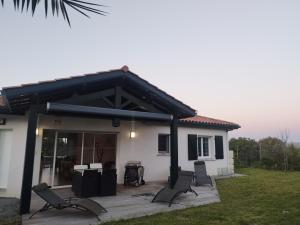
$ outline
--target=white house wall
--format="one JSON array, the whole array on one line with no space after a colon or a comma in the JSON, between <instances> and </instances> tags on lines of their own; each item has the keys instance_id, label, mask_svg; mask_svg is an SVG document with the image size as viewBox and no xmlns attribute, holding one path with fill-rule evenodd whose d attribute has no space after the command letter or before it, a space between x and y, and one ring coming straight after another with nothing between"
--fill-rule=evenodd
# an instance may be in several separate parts
<instances>
[{"instance_id":1,"label":"white house wall","mask_svg":"<svg viewBox=\"0 0 300 225\"><path fill-rule=\"evenodd\" d=\"M8 129L9 130L2 130L4 129L0 130L0 189L6 189L8 184L9 168L10 163L10 159L12 143L12 130Z\"/></svg>"},{"instance_id":2,"label":"white house wall","mask_svg":"<svg viewBox=\"0 0 300 225\"><path fill-rule=\"evenodd\" d=\"M163 126L147 122L146 123L140 122L121 121L121 127L112 127L112 123L111 120L92 119L69 117L40 116L38 125L39 127L40 135L37 137L35 162L34 177L33 183L36 184L38 183L40 159L41 157L41 146L42 130L47 129L85 131L108 132L117 133L117 156L116 163L118 179L118 183L123 183L123 179L126 162L130 160L137 160L142 161L142 163L145 168L145 175L144 177L146 181L155 181L166 180L169 174L170 159L169 155L162 155L158 153L158 134L169 134L171 129L167 126ZM193 161L188 161L187 140L187 134L196 134L206 136L211 136L210 147L212 158L206 160L207 170L210 175L217 175L219 169L228 168L228 139L226 131L192 128L186 128L180 127L178 134L179 165L185 170L193 170ZM224 160L214 160L214 136L219 135L223 136L224 152ZM130 139L129 135L131 130L136 131L136 138Z\"/></svg>"},{"instance_id":3,"label":"white house wall","mask_svg":"<svg viewBox=\"0 0 300 225\"><path fill-rule=\"evenodd\" d=\"M163 156L158 157L158 146L157 133L169 133L169 127L146 124L139 122L121 121L121 127L112 127L112 120L89 119L85 118L64 117L42 116L39 119L39 130L47 129L66 130L93 132L109 132L117 134L117 152L116 163L118 179L118 183L123 183L124 169L126 162L130 160L137 160L141 161L145 167L145 178L147 181L162 180L166 179L170 161L169 157ZM38 135L36 143L36 148L34 178L33 183L38 184L40 157L41 159L41 141L42 135ZM136 132L136 138L132 139L129 137L131 129Z\"/></svg>"},{"instance_id":4,"label":"white house wall","mask_svg":"<svg viewBox=\"0 0 300 225\"><path fill-rule=\"evenodd\" d=\"M198 158L205 161L208 174L213 176L220 175L220 171L224 171L225 169L229 170L228 157L229 152L228 139L228 134L226 131L218 130L206 129L194 128L190 128L180 127L178 134L178 156L179 164L183 170L189 170L194 171L194 161L189 161L188 158L187 148L188 144L187 138L188 134L194 134L205 137L209 137L209 141L210 157L204 159ZM214 136L223 136L224 159L220 160L215 160L215 143Z\"/></svg>"},{"instance_id":5,"label":"white house wall","mask_svg":"<svg viewBox=\"0 0 300 225\"><path fill-rule=\"evenodd\" d=\"M11 141L12 139L11 147L6 153L7 159L4 160L9 160L8 167L8 179L5 187L0 188L0 197L15 197L20 198L23 173L25 153L26 138L27 132L27 117L23 116L16 116L0 115L1 118L7 118L6 125L1 125L0 130L7 130L11 131L11 136L12 134Z\"/></svg>"}]
</instances>

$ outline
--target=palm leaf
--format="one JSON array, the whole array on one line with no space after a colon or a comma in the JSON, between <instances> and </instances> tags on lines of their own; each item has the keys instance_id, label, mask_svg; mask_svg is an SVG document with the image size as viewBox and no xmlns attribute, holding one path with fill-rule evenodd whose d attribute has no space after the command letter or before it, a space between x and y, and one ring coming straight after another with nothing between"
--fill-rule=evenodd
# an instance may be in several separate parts
<instances>
[{"instance_id":1,"label":"palm leaf","mask_svg":"<svg viewBox=\"0 0 300 225\"><path fill-rule=\"evenodd\" d=\"M71 25L68 13L67 7L68 7L78 12L87 17L89 17L88 13L100 14L101 15L106 15L106 12L99 9L105 6L93 2L77 0L23 0L13 0L13 4L16 10L20 10L23 11L26 2L26 7L28 12L30 4L31 6L31 11L33 16L34 14L37 6L42 2L44 2L45 10L45 14L46 18L49 12L47 11L51 9L53 15L56 14L59 16L59 12L61 12L62 17L67 21L69 25ZM4 0L0 0L0 1L3 7L4 5ZM50 5L47 1L51 1Z\"/></svg>"}]
</instances>

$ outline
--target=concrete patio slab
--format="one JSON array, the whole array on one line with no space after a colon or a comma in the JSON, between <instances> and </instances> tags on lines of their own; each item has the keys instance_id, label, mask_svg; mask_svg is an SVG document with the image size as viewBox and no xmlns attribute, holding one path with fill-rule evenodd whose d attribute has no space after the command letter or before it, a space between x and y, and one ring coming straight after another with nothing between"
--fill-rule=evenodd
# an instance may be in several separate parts
<instances>
[{"instance_id":1,"label":"concrete patio slab","mask_svg":"<svg viewBox=\"0 0 300 225\"><path fill-rule=\"evenodd\" d=\"M153 196L166 184L158 183L149 183L140 187L125 187L120 185L118 188L118 192L116 196L100 197L95 197L91 198L99 203L106 208L108 212L101 215L101 221L104 222L116 220L135 218L154 214L204 205L217 202L220 202L219 194L216 188L212 188L208 186L198 187L191 187L198 193L198 197L193 193L182 194L175 200L173 205L169 208L167 203L151 203ZM68 224L77 225L82 225L95 224L99 221L89 213L71 209L65 209L63 210L50 210L45 212L39 213L30 220L28 218L31 214L23 215L23 225L70 225ZM34 194L33 193L32 200L31 212L33 212L41 207L45 203L39 197ZM61 197L68 197L72 195L71 189L59 189L55 190Z\"/></svg>"}]
</instances>

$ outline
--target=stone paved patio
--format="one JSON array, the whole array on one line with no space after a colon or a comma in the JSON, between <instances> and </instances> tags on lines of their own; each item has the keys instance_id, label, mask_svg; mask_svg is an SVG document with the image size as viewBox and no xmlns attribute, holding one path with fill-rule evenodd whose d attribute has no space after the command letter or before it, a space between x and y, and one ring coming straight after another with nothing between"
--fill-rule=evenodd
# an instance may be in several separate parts
<instances>
[{"instance_id":1,"label":"stone paved patio","mask_svg":"<svg viewBox=\"0 0 300 225\"><path fill-rule=\"evenodd\" d=\"M109 212L101 214L101 221L104 222L108 221L133 218L181 209L209 204L211 203L220 202L219 195L217 189L206 186L202 187L191 187L198 193L197 197L192 193L183 194L175 200L173 205L169 208L167 203L151 203L154 194L166 184L158 183L149 183L140 187L125 187L120 185L116 196L102 197L94 197L92 199L98 202L106 208ZM81 225L96 224L98 220L89 213L71 209L66 209L64 210L52 210L44 212L38 214L30 220L28 218L31 214L23 215L23 225L49 225L47 224L56 225ZM33 212L41 207L45 203L39 197L33 194L31 208L31 212ZM72 193L69 188L67 189L59 189L55 190L61 197L68 197L72 195Z\"/></svg>"}]
</instances>

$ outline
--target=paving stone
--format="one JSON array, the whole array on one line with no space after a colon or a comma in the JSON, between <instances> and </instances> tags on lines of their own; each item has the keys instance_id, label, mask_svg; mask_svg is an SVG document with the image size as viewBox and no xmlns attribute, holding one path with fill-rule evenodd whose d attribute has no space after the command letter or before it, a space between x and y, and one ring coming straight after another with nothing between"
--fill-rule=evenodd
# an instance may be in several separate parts
<instances>
[{"instance_id":1,"label":"paving stone","mask_svg":"<svg viewBox=\"0 0 300 225\"><path fill-rule=\"evenodd\" d=\"M101 220L105 222L107 221L111 221L134 218L165 212L199 206L213 203L220 202L218 191L216 188L212 188L208 186L200 187L192 187L198 194L197 198L194 193L181 194L174 202L171 207L164 203L151 203L152 198L151 193L156 194L165 184L159 183L149 183L140 187L127 187L119 186L117 196L97 197L93 197L92 199L98 202L106 208L108 212L101 215ZM29 220L29 214L23 216L23 224L26 225L57 225L81 225L96 224L98 220L90 214L70 209L66 209L64 210L51 210L37 214L36 216ZM32 205L31 210L32 212L40 208L45 203L39 197L33 194L32 199ZM71 196L73 195L70 189L57 189L56 191L60 196L65 197Z\"/></svg>"},{"instance_id":2,"label":"paving stone","mask_svg":"<svg viewBox=\"0 0 300 225\"><path fill-rule=\"evenodd\" d=\"M19 207L20 203L19 199L15 198L8 198L0 197L0 225L17 225L21 224L21 218L19 214Z\"/></svg>"}]
</instances>

